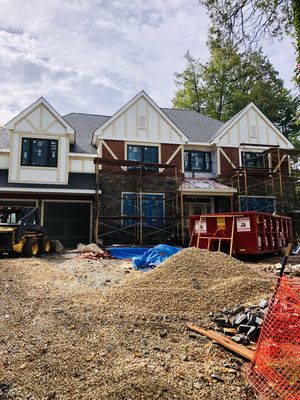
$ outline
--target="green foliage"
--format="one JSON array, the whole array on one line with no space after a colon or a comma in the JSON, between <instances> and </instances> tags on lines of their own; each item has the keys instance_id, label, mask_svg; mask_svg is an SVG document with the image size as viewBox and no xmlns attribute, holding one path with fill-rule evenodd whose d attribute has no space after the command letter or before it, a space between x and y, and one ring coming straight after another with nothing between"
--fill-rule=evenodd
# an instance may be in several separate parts
<instances>
[{"instance_id":1,"label":"green foliage","mask_svg":"<svg viewBox=\"0 0 300 400\"><path fill-rule=\"evenodd\" d=\"M199 0L200 3L206 6L212 25L213 32L218 32L224 38L228 38L235 41L236 44L241 42L252 43L260 40L262 36L267 35L273 37L279 37L286 33L290 34L294 32L293 25L293 3L298 3L298 0Z\"/></svg>"},{"instance_id":2,"label":"green foliage","mask_svg":"<svg viewBox=\"0 0 300 400\"><path fill-rule=\"evenodd\" d=\"M292 3L293 15L293 24L295 32L295 41L296 41L295 45L297 52L297 64L295 70L295 80L299 87L300 87L300 1L298 0L292 0L291 3Z\"/></svg>"},{"instance_id":3,"label":"green foliage","mask_svg":"<svg viewBox=\"0 0 300 400\"><path fill-rule=\"evenodd\" d=\"M277 72L266 56L262 54L262 49L255 51L249 50L244 53L239 53L236 46L230 41L223 43L217 40L211 40L209 44L211 53L210 60L204 65L199 60L195 60L188 52L186 56L187 66L183 73L176 73L176 82L178 89L173 100L174 108L192 109L222 121L226 121L235 115L251 101L255 103L261 110L286 136L297 135L298 129L295 124L295 117L299 103L299 99L294 99L285 87Z\"/></svg>"},{"instance_id":4,"label":"green foliage","mask_svg":"<svg viewBox=\"0 0 300 400\"><path fill-rule=\"evenodd\" d=\"M200 82L202 71L202 65L197 61L190 55L188 50L185 56L184 56L187 61L187 66L185 70L181 73L175 73L176 81L177 86L178 85L179 89L176 94L176 107L182 108L192 109L200 113L202 106L202 95L200 92Z\"/></svg>"},{"instance_id":5,"label":"green foliage","mask_svg":"<svg viewBox=\"0 0 300 400\"><path fill-rule=\"evenodd\" d=\"M211 22L211 28L210 30L212 35L232 40L239 45L243 43L248 47L258 43L263 36L276 37L281 38L285 32L294 38L297 57L297 65L295 69L295 80L300 88L300 0L198 0L202 4L207 8Z\"/></svg>"}]
</instances>

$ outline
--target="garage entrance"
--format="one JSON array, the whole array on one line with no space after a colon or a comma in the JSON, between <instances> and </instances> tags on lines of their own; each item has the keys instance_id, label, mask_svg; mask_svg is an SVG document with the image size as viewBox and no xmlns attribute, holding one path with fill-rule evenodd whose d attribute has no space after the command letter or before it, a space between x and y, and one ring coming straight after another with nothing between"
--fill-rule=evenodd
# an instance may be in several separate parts
<instances>
[{"instance_id":1,"label":"garage entrance","mask_svg":"<svg viewBox=\"0 0 300 400\"><path fill-rule=\"evenodd\" d=\"M74 247L79 243L90 243L91 212L91 203L89 202L84 203L78 202L55 202L45 201L43 208L43 219L49 239L58 239L62 243L64 247Z\"/></svg>"}]
</instances>

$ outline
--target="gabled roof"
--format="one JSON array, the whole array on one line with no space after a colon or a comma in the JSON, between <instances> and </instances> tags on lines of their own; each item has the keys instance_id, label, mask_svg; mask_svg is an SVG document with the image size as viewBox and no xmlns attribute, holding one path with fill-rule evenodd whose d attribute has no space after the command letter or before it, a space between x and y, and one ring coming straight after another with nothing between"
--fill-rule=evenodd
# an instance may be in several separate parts
<instances>
[{"instance_id":1,"label":"gabled roof","mask_svg":"<svg viewBox=\"0 0 300 400\"><path fill-rule=\"evenodd\" d=\"M187 110L167 108L162 108L162 110L178 127L188 137L190 142L209 143L219 129L224 125L223 122L217 120L206 116L193 110Z\"/></svg>"},{"instance_id":2,"label":"gabled roof","mask_svg":"<svg viewBox=\"0 0 300 400\"><path fill-rule=\"evenodd\" d=\"M213 137L211 141L213 143L217 143L217 140L221 138L227 131L229 129L252 108L258 113L261 118L267 122L281 138L283 141L287 143L288 147L292 148L294 147L292 144L279 130L253 102L251 102L234 116L229 120L222 126L221 126Z\"/></svg>"},{"instance_id":3,"label":"gabled roof","mask_svg":"<svg viewBox=\"0 0 300 400\"><path fill-rule=\"evenodd\" d=\"M188 138L168 116L164 113L162 111L158 106L150 97L144 90L142 90L134 97L127 103L121 108L108 120L100 127L94 132L92 142L95 146L96 142L96 138L99 133L100 133L100 129L102 130L104 129L121 115L124 111L128 109L137 101L141 98L145 98L158 113L168 122L181 138L182 142L186 142L189 140Z\"/></svg>"},{"instance_id":4,"label":"gabled roof","mask_svg":"<svg viewBox=\"0 0 300 400\"><path fill-rule=\"evenodd\" d=\"M166 114L169 119L185 134L190 142L209 143L211 139L220 126L224 126L222 122L206 116L195 111L166 108L161 108L161 111ZM108 116L92 114L76 113L71 113L62 117L76 130L76 143L70 147L70 151L80 153L96 153L96 148L91 143L93 132L103 125L107 121L112 117Z\"/></svg>"},{"instance_id":5,"label":"gabled roof","mask_svg":"<svg viewBox=\"0 0 300 400\"><path fill-rule=\"evenodd\" d=\"M5 123L5 128L8 129L14 129L15 124L35 110L39 105L42 105L51 112L56 119L66 128L66 132L72 137L72 141L74 141L75 131L73 127L51 106L44 97L41 97L20 113L6 124Z\"/></svg>"}]
</instances>

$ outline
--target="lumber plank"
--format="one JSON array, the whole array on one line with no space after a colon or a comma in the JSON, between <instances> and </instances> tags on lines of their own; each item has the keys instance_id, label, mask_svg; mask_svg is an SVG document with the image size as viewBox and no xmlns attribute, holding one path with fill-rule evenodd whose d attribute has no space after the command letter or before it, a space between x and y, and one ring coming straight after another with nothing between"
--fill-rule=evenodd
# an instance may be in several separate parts
<instances>
[{"instance_id":1,"label":"lumber plank","mask_svg":"<svg viewBox=\"0 0 300 400\"><path fill-rule=\"evenodd\" d=\"M236 353L250 361L252 361L254 357L255 352L231 340L224 336L212 331L208 331L199 327L198 326L194 324L188 323L187 326L190 329L207 337L212 340L214 340L223 346Z\"/></svg>"}]
</instances>

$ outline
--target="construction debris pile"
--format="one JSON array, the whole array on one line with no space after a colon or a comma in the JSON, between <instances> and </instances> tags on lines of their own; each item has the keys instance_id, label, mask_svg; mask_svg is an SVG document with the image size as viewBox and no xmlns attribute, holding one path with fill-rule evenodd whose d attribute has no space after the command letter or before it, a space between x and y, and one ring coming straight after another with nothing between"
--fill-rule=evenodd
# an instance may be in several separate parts
<instances>
[{"instance_id":1,"label":"construction debris pile","mask_svg":"<svg viewBox=\"0 0 300 400\"><path fill-rule=\"evenodd\" d=\"M87 245L82 245L84 244L80 243L77 245L77 249L73 252L79 253L78 257L76 258L83 259L89 259L94 260L109 259L113 258L109 252L100 248L96 244L92 243Z\"/></svg>"},{"instance_id":2,"label":"construction debris pile","mask_svg":"<svg viewBox=\"0 0 300 400\"><path fill-rule=\"evenodd\" d=\"M124 272L122 280L108 285L91 285L90 278L101 279L94 272L89 279L78 279L76 267L76 258L66 261L38 259L28 260L4 260L1 264L0 285L3 289L0 299L0 328L1 344L0 383L5 385L5 395L7 400L44 399L52 400L87 399L112 400L180 399L195 400L204 398L208 400L228 400L232 398L242 400L256 400L255 395L244 377L242 361L205 338L186 329L186 322L193 322L206 328L212 324L207 315L209 311L216 312L234 304L255 303L269 294L272 283L269 278L254 271L251 267L224 254L190 248L177 253L155 269L147 273L133 270L128 274ZM114 260L104 260L100 263L92 260L77 260L78 264L87 261L82 274L88 275L89 264L93 270L103 262L108 264L101 269L103 274L113 273L107 269L113 266Z\"/></svg>"},{"instance_id":3,"label":"construction debris pile","mask_svg":"<svg viewBox=\"0 0 300 400\"><path fill-rule=\"evenodd\" d=\"M231 335L231 340L244 345L248 345L252 342L256 342L258 339L265 315L266 315L268 304L268 300L262 299L258 305L249 304L248 306L239 305L232 309L224 309L222 313L215 313L211 312L209 316L216 325L215 330L219 331L230 337Z\"/></svg>"}]
</instances>

